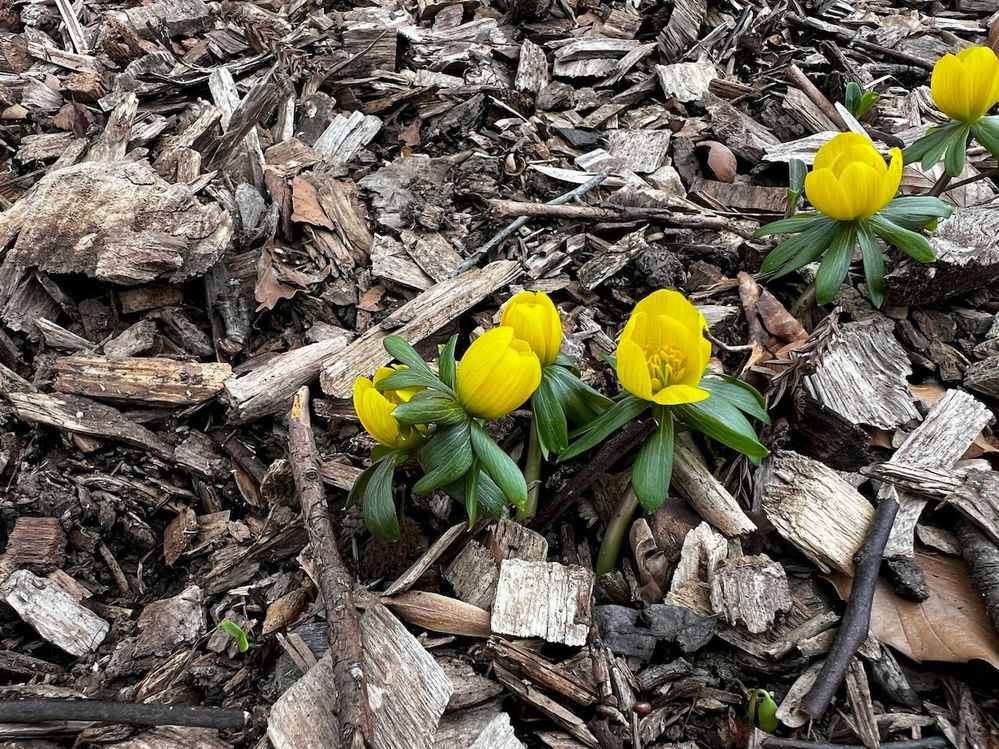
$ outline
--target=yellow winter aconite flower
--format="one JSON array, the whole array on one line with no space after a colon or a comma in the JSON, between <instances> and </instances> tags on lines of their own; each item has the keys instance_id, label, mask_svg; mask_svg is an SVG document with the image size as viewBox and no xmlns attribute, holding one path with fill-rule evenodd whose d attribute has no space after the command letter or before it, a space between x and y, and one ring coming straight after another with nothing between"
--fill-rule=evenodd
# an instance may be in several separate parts
<instances>
[{"instance_id":1,"label":"yellow winter aconite flower","mask_svg":"<svg viewBox=\"0 0 999 749\"><path fill-rule=\"evenodd\" d=\"M616 353L618 379L625 389L639 398L662 405L676 405L701 401L708 397L709 393L698 386L710 359L711 344L702 334L708 328L704 317L682 294L671 290L659 290L639 302L635 307L621 335Z\"/></svg>"},{"instance_id":2,"label":"yellow winter aconite flower","mask_svg":"<svg viewBox=\"0 0 999 749\"><path fill-rule=\"evenodd\" d=\"M483 334L471 344L458 365L456 375L456 389L459 400L466 412L475 417L486 419L498 419L508 414L521 405L534 393L541 381L541 365L537 355L526 342L516 337L513 327L499 326Z\"/></svg>"},{"instance_id":3,"label":"yellow winter aconite flower","mask_svg":"<svg viewBox=\"0 0 999 749\"><path fill-rule=\"evenodd\" d=\"M405 449L412 448L421 438L420 433L415 429L401 425L393 415L395 407L410 400L415 393L419 392L422 388L408 388L396 390L387 390L383 393L377 392L376 384L392 373L407 368L397 364L394 368L384 367L376 371L372 379L360 377L355 381L353 389L353 403L355 412L365 430L378 442L386 447Z\"/></svg>"},{"instance_id":4,"label":"yellow winter aconite flower","mask_svg":"<svg viewBox=\"0 0 999 749\"><path fill-rule=\"evenodd\" d=\"M904 159L899 148L890 149L890 166L865 135L854 133L841 133L820 148L816 155L812 171L806 176L804 185L807 198L817 210L829 217L841 221L851 221L872 216L883 208L896 196L901 180Z\"/></svg>"},{"instance_id":5,"label":"yellow winter aconite flower","mask_svg":"<svg viewBox=\"0 0 999 749\"><path fill-rule=\"evenodd\" d=\"M931 92L935 105L949 117L960 122L971 124L980 120L999 99L999 59L993 50L987 47L978 46L965 49L955 55L947 54L940 58L934 66L931 78Z\"/></svg>"},{"instance_id":6,"label":"yellow winter aconite flower","mask_svg":"<svg viewBox=\"0 0 999 749\"><path fill-rule=\"evenodd\" d=\"M537 356L543 367L554 363L561 349L562 337L562 326L558 311L548 295L541 291L537 292L523 291L510 299L501 312L500 325L512 328L516 337L526 343Z\"/></svg>"}]
</instances>

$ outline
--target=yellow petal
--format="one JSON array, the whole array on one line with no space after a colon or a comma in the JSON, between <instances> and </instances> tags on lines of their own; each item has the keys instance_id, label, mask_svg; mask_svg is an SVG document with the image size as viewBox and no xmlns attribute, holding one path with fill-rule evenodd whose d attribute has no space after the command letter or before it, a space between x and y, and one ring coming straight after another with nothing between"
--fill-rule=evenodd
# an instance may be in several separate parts
<instances>
[{"instance_id":1,"label":"yellow petal","mask_svg":"<svg viewBox=\"0 0 999 749\"><path fill-rule=\"evenodd\" d=\"M956 56L963 66L964 80L968 105L968 121L978 121L996 102L994 92L999 74L999 59L991 48L980 46L964 49Z\"/></svg>"},{"instance_id":2,"label":"yellow petal","mask_svg":"<svg viewBox=\"0 0 999 749\"><path fill-rule=\"evenodd\" d=\"M829 169L837 173L842 169L835 168L842 162L856 160L858 150L862 151L866 148L873 150L873 145L868 137L859 133L847 132L836 135L820 148L816 154L813 164L813 170Z\"/></svg>"},{"instance_id":3,"label":"yellow petal","mask_svg":"<svg viewBox=\"0 0 999 749\"><path fill-rule=\"evenodd\" d=\"M494 419L503 417L524 403L539 386L541 378L541 367L538 357L525 342L514 337L513 328L500 326L485 333L473 342L457 366L457 392L461 403L468 413L479 418Z\"/></svg>"},{"instance_id":4,"label":"yellow petal","mask_svg":"<svg viewBox=\"0 0 999 749\"><path fill-rule=\"evenodd\" d=\"M934 66L931 78L931 95L938 109L953 119L964 122L968 121L970 111L967 95L967 82L965 76L965 66L959 58L951 54L946 54L938 60Z\"/></svg>"},{"instance_id":5,"label":"yellow petal","mask_svg":"<svg viewBox=\"0 0 999 749\"><path fill-rule=\"evenodd\" d=\"M881 175L874 169L866 163L855 161L847 165L838 181L848 204L851 206L851 218L870 216L882 207L881 202L883 191L883 180Z\"/></svg>"},{"instance_id":6,"label":"yellow petal","mask_svg":"<svg viewBox=\"0 0 999 749\"><path fill-rule=\"evenodd\" d=\"M814 169L805 176L805 193L810 203L820 212L836 220L848 221L854 218L852 205L841 186L839 181L833 172L829 168Z\"/></svg>"},{"instance_id":7,"label":"yellow petal","mask_svg":"<svg viewBox=\"0 0 999 749\"><path fill-rule=\"evenodd\" d=\"M383 395L392 403L396 405L407 402L417 393L425 389L425 388L417 386L407 388L383 390ZM407 370L408 366L401 364L395 364L388 367L380 367L374 374L372 378L373 384L377 387L379 383L390 375L398 372Z\"/></svg>"},{"instance_id":8,"label":"yellow petal","mask_svg":"<svg viewBox=\"0 0 999 749\"><path fill-rule=\"evenodd\" d=\"M542 366L546 366L554 362L560 352L562 339L562 326L558 311L548 295L543 292L524 291L511 298L504 307L499 324L513 328L516 337L526 342L540 359Z\"/></svg>"},{"instance_id":9,"label":"yellow petal","mask_svg":"<svg viewBox=\"0 0 999 749\"><path fill-rule=\"evenodd\" d=\"M708 360L703 356L704 350L702 343L707 343L708 359L710 355L710 343L703 336L701 331L690 330L674 318L663 315L656 320L655 325L661 335L659 346L663 352L675 358L680 370L675 369L668 382L663 382L658 389L653 382L654 391L675 384L684 384L692 386L699 384Z\"/></svg>"},{"instance_id":10,"label":"yellow petal","mask_svg":"<svg viewBox=\"0 0 999 749\"><path fill-rule=\"evenodd\" d=\"M376 390L371 380L361 377L355 381L353 389L353 403L355 412L365 430L378 442L389 447L401 447L404 441L401 436L399 423L392 414L395 408L395 404L391 403L387 398Z\"/></svg>"},{"instance_id":11,"label":"yellow petal","mask_svg":"<svg viewBox=\"0 0 999 749\"><path fill-rule=\"evenodd\" d=\"M654 321L661 316L666 316L678 321L685 328L700 335L701 331L707 329L706 320L696 307L682 294L674 290L661 289L647 296L636 304L632 314L633 319L644 315L640 322L636 322L636 329L632 335L639 344L643 345L659 340L660 336L655 329L646 329L647 321Z\"/></svg>"},{"instance_id":12,"label":"yellow petal","mask_svg":"<svg viewBox=\"0 0 999 749\"><path fill-rule=\"evenodd\" d=\"M882 178L882 189L878 211L885 207L890 201L894 199L899 189L901 181L903 169L903 156L900 148L893 148L889 150L890 158L890 163L885 174Z\"/></svg>"},{"instance_id":13,"label":"yellow petal","mask_svg":"<svg viewBox=\"0 0 999 749\"><path fill-rule=\"evenodd\" d=\"M663 405L677 405L696 402L704 400L708 398L710 394L707 390L692 386L683 384L675 384L667 387L655 394L653 399L656 404Z\"/></svg>"},{"instance_id":14,"label":"yellow petal","mask_svg":"<svg viewBox=\"0 0 999 749\"><path fill-rule=\"evenodd\" d=\"M623 333L616 350L616 365L618 379L623 388L637 397L646 400L652 400L653 395L650 375L642 347Z\"/></svg>"}]
</instances>

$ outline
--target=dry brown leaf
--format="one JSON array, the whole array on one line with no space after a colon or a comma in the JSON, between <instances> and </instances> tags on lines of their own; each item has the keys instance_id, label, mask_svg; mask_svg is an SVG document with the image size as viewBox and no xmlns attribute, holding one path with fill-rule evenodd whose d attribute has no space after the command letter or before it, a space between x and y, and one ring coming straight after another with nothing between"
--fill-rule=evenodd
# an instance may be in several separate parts
<instances>
[{"instance_id":1,"label":"dry brown leaf","mask_svg":"<svg viewBox=\"0 0 999 749\"><path fill-rule=\"evenodd\" d=\"M464 636L488 638L492 633L489 612L471 604L439 594L419 591L410 591L394 597L381 600L402 618L412 624L434 632Z\"/></svg>"},{"instance_id":2,"label":"dry brown leaf","mask_svg":"<svg viewBox=\"0 0 999 749\"><path fill-rule=\"evenodd\" d=\"M336 229L319 202L317 189L307 180L301 177L295 177L292 184L292 197L293 211L291 221L310 224L332 230Z\"/></svg>"},{"instance_id":3,"label":"dry brown leaf","mask_svg":"<svg viewBox=\"0 0 999 749\"><path fill-rule=\"evenodd\" d=\"M274 267L270 253L262 252L257 264L257 283L254 290L255 298L259 303L258 312L264 309L272 309L281 299L291 299L298 291L284 285L278 280L277 272Z\"/></svg>"},{"instance_id":4,"label":"dry brown leaf","mask_svg":"<svg viewBox=\"0 0 999 749\"><path fill-rule=\"evenodd\" d=\"M967 565L960 559L917 551L916 560L925 573L930 595L926 601L916 602L898 596L883 578L878 581L872 608L871 630L879 640L917 662L931 661L964 663L973 660L983 660L999 670L999 634L994 627L982 603L981 596L971 583ZM842 575L828 576L842 599L848 596L852 579Z\"/></svg>"},{"instance_id":5,"label":"dry brown leaf","mask_svg":"<svg viewBox=\"0 0 999 749\"><path fill-rule=\"evenodd\" d=\"M708 150L707 163L717 180L728 183L734 183L738 168L736 156L727 146L717 141L708 140L697 143L698 147L706 147Z\"/></svg>"}]
</instances>

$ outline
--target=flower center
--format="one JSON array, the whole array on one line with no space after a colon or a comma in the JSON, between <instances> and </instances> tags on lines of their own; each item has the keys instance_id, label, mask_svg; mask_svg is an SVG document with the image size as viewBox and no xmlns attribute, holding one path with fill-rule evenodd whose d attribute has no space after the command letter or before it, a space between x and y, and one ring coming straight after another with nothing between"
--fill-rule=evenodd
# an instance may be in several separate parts
<instances>
[{"instance_id":1,"label":"flower center","mask_svg":"<svg viewBox=\"0 0 999 749\"><path fill-rule=\"evenodd\" d=\"M658 347L645 349L645 356L651 379L653 391L658 391L668 386L671 382L682 378L685 370L685 361L679 348L669 344L660 344Z\"/></svg>"}]
</instances>

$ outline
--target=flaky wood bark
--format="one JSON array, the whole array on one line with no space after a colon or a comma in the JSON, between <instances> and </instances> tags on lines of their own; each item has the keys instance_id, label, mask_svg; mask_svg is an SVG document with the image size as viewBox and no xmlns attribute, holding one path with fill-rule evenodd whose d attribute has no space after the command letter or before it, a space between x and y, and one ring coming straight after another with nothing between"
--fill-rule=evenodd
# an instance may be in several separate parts
<instances>
[{"instance_id":1,"label":"flaky wood bark","mask_svg":"<svg viewBox=\"0 0 999 749\"><path fill-rule=\"evenodd\" d=\"M688 434L679 434L676 440L673 471L672 486L691 506L701 517L728 537L743 535L755 531L757 527L744 512L736 500L709 471L702 455Z\"/></svg>"},{"instance_id":2,"label":"flaky wood bark","mask_svg":"<svg viewBox=\"0 0 999 749\"><path fill-rule=\"evenodd\" d=\"M338 550L320 473L318 455L310 420L308 387L302 387L295 396L289 417L289 458L318 572L320 589L326 608L329 641L333 658L332 671L335 689L333 711L341 746L345 749L360 749L370 744L371 718L366 689L360 635L351 586L352 576L345 566Z\"/></svg>"}]
</instances>

